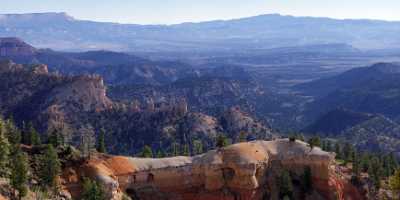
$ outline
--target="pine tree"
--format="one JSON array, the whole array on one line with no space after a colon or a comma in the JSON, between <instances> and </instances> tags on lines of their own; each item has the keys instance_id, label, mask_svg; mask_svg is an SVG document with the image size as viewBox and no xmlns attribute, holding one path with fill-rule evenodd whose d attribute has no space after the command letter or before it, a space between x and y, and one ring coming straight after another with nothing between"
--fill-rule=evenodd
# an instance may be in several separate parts
<instances>
[{"instance_id":1,"label":"pine tree","mask_svg":"<svg viewBox=\"0 0 400 200\"><path fill-rule=\"evenodd\" d=\"M188 144L185 144L183 148L183 150L182 155L185 156L190 156L190 149Z\"/></svg>"},{"instance_id":2,"label":"pine tree","mask_svg":"<svg viewBox=\"0 0 400 200\"><path fill-rule=\"evenodd\" d=\"M23 143L27 145L37 145L41 144L40 137L38 133L34 127L32 123L33 122L31 122L26 125L23 121L22 142Z\"/></svg>"},{"instance_id":3,"label":"pine tree","mask_svg":"<svg viewBox=\"0 0 400 200\"><path fill-rule=\"evenodd\" d=\"M29 140L29 145L40 145L41 143L40 137L38 133L34 127L32 123L30 123L28 124Z\"/></svg>"},{"instance_id":4,"label":"pine tree","mask_svg":"<svg viewBox=\"0 0 400 200\"><path fill-rule=\"evenodd\" d=\"M99 138L97 144L97 148L96 148L98 152L102 153L106 153L105 138L105 131L102 129L100 133Z\"/></svg>"},{"instance_id":5,"label":"pine tree","mask_svg":"<svg viewBox=\"0 0 400 200\"><path fill-rule=\"evenodd\" d=\"M28 168L29 170L28 162L28 158L25 152L24 154L19 148L15 153L13 160L13 166L11 171L11 175L10 179L11 185L15 191L18 191L18 198L20 199L25 196L27 195L28 189L27 185L28 179Z\"/></svg>"},{"instance_id":6,"label":"pine tree","mask_svg":"<svg viewBox=\"0 0 400 200\"><path fill-rule=\"evenodd\" d=\"M219 134L217 137L216 146L217 148L221 148L227 146L228 142L226 137L222 134Z\"/></svg>"},{"instance_id":7,"label":"pine tree","mask_svg":"<svg viewBox=\"0 0 400 200\"><path fill-rule=\"evenodd\" d=\"M295 142L297 138L296 135L291 134L290 136L289 134L289 141L291 142Z\"/></svg>"},{"instance_id":8,"label":"pine tree","mask_svg":"<svg viewBox=\"0 0 400 200\"><path fill-rule=\"evenodd\" d=\"M48 139L48 143L52 145L54 147L59 147L62 143L61 134L57 129L53 129L53 131L49 134Z\"/></svg>"},{"instance_id":9,"label":"pine tree","mask_svg":"<svg viewBox=\"0 0 400 200\"><path fill-rule=\"evenodd\" d=\"M171 156L179 156L179 143L178 143L174 141L174 142L171 143Z\"/></svg>"},{"instance_id":10,"label":"pine tree","mask_svg":"<svg viewBox=\"0 0 400 200\"><path fill-rule=\"evenodd\" d=\"M360 167L362 172L367 172L370 165L370 156L366 153L364 152L361 156L360 163Z\"/></svg>"},{"instance_id":11,"label":"pine tree","mask_svg":"<svg viewBox=\"0 0 400 200\"><path fill-rule=\"evenodd\" d=\"M326 147L326 151L328 152L332 152L333 151L332 146L332 142L329 140L327 140Z\"/></svg>"},{"instance_id":12,"label":"pine tree","mask_svg":"<svg viewBox=\"0 0 400 200\"><path fill-rule=\"evenodd\" d=\"M61 164L59 160L57 152L51 144L49 144L41 160L41 164L40 177L41 185L55 189L57 189L57 177L60 175L61 171Z\"/></svg>"},{"instance_id":13,"label":"pine tree","mask_svg":"<svg viewBox=\"0 0 400 200\"><path fill-rule=\"evenodd\" d=\"M194 149L193 149L194 151L194 155L202 154L203 152L203 145L201 140L194 140L193 143Z\"/></svg>"},{"instance_id":14,"label":"pine tree","mask_svg":"<svg viewBox=\"0 0 400 200\"><path fill-rule=\"evenodd\" d=\"M94 128L90 125L87 125L80 128L79 131L81 135L80 136L80 141L79 148L84 158L90 158L92 150L94 149L96 144L95 135L93 129Z\"/></svg>"},{"instance_id":15,"label":"pine tree","mask_svg":"<svg viewBox=\"0 0 400 200\"><path fill-rule=\"evenodd\" d=\"M311 149L312 149L316 146L319 147L321 146L321 142L320 137L316 136L317 137L313 137L308 140L308 144L309 144Z\"/></svg>"},{"instance_id":16,"label":"pine tree","mask_svg":"<svg viewBox=\"0 0 400 200\"><path fill-rule=\"evenodd\" d=\"M164 158L165 157L165 153L160 149L158 149L156 157L159 158Z\"/></svg>"},{"instance_id":17,"label":"pine tree","mask_svg":"<svg viewBox=\"0 0 400 200\"><path fill-rule=\"evenodd\" d=\"M357 177L357 179L360 175L360 161L358 153L355 151L353 151L352 154L352 169L353 175Z\"/></svg>"},{"instance_id":18,"label":"pine tree","mask_svg":"<svg viewBox=\"0 0 400 200\"><path fill-rule=\"evenodd\" d=\"M21 142L21 133L16 127L12 118L7 120L6 121L4 125L6 134L8 138L9 142L15 146L18 146Z\"/></svg>"},{"instance_id":19,"label":"pine tree","mask_svg":"<svg viewBox=\"0 0 400 200\"><path fill-rule=\"evenodd\" d=\"M336 158L338 159L342 159L343 158L341 148L339 143L337 141L335 144L335 148Z\"/></svg>"},{"instance_id":20,"label":"pine tree","mask_svg":"<svg viewBox=\"0 0 400 200\"><path fill-rule=\"evenodd\" d=\"M151 147L150 147L146 145L143 147L143 149L141 155L141 157L147 158L151 158L153 157L153 153Z\"/></svg>"},{"instance_id":21,"label":"pine tree","mask_svg":"<svg viewBox=\"0 0 400 200\"><path fill-rule=\"evenodd\" d=\"M328 150L327 149L326 145L326 141L324 140L322 140L321 143L321 149L324 151Z\"/></svg>"},{"instance_id":22,"label":"pine tree","mask_svg":"<svg viewBox=\"0 0 400 200\"><path fill-rule=\"evenodd\" d=\"M106 200L105 193L103 187L98 182L90 180L91 179L85 178L84 177L83 185L82 200Z\"/></svg>"},{"instance_id":23,"label":"pine tree","mask_svg":"<svg viewBox=\"0 0 400 200\"><path fill-rule=\"evenodd\" d=\"M29 134L26 123L23 120L22 124L21 135L21 143L23 144L29 145L31 144L27 144L29 143L28 139L29 137L30 139Z\"/></svg>"},{"instance_id":24,"label":"pine tree","mask_svg":"<svg viewBox=\"0 0 400 200\"><path fill-rule=\"evenodd\" d=\"M352 155L353 150L354 152L352 145L348 143L345 143L343 150L343 159L345 162L346 163L351 161Z\"/></svg>"},{"instance_id":25,"label":"pine tree","mask_svg":"<svg viewBox=\"0 0 400 200\"><path fill-rule=\"evenodd\" d=\"M292 197L293 192L293 188L292 179L288 171L284 170L279 178L279 193L281 198L285 196Z\"/></svg>"},{"instance_id":26,"label":"pine tree","mask_svg":"<svg viewBox=\"0 0 400 200\"><path fill-rule=\"evenodd\" d=\"M8 139L6 135L5 126L4 122L0 119L0 177L6 177L4 176L8 175L9 169L9 163L10 145Z\"/></svg>"},{"instance_id":27,"label":"pine tree","mask_svg":"<svg viewBox=\"0 0 400 200\"><path fill-rule=\"evenodd\" d=\"M303 176L304 186L304 190L307 194L308 193L313 190L312 173L311 169L308 165L304 170Z\"/></svg>"},{"instance_id":28,"label":"pine tree","mask_svg":"<svg viewBox=\"0 0 400 200\"><path fill-rule=\"evenodd\" d=\"M379 189L380 187L380 183L382 175L382 169L381 164L378 158L377 157L373 157L370 162L370 166L368 168L368 174L376 189Z\"/></svg>"}]
</instances>

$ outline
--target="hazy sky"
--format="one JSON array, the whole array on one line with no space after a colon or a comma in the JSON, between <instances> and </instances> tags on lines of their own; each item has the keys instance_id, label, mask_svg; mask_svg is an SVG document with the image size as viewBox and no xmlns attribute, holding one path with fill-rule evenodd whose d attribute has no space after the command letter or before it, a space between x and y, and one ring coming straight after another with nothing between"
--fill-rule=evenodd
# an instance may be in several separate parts
<instances>
[{"instance_id":1,"label":"hazy sky","mask_svg":"<svg viewBox=\"0 0 400 200\"><path fill-rule=\"evenodd\" d=\"M108 21L126 23L155 24L164 23L169 24L173 23L205 21L216 19L228 19L272 13L286 14L300 16L321 16L337 18L366 18L392 20L400 20L400 0L0 0L0 14L13 13L52 12L66 12L70 15L80 19L86 19L98 21Z\"/></svg>"}]
</instances>

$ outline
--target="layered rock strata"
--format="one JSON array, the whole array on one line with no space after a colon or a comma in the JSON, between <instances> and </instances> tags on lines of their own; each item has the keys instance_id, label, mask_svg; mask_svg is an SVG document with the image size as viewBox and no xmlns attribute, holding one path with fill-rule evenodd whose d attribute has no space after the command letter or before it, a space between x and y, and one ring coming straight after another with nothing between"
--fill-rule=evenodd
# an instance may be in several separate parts
<instances>
[{"instance_id":1,"label":"layered rock strata","mask_svg":"<svg viewBox=\"0 0 400 200\"><path fill-rule=\"evenodd\" d=\"M310 167L316 191L320 191L321 199L334 199L340 191L328 188L333 184L330 175L330 165L334 158L334 154L323 151L319 148L311 148L303 142L291 142L285 139L271 141L259 141L240 143L192 157L177 157L156 159L101 155L91 159L79 169L81 176L87 176L99 180L107 189L109 199L119 199L123 192L135 199L142 199L146 200L159 199L205 200L216 199L278 199L278 187L277 180L283 169L291 172L293 177L301 177L304 172L305 167Z\"/></svg>"}]
</instances>

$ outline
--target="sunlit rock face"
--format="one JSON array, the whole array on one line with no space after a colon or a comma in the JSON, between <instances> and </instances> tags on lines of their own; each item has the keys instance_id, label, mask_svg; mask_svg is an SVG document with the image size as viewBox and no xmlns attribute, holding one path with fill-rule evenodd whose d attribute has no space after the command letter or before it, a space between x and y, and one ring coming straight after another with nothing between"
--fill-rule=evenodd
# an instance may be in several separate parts
<instances>
[{"instance_id":1,"label":"sunlit rock face","mask_svg":"<svg viewBox=\"0 0 400 200\"><path fill-rule=\"evenodd\" d=\"M155 159L114 156L100 156L88 161L81 170L83 175L98 179L106 186L109 199L118 199L123 191L135 199L143 199L147 200L158 199L206 200L211 199L278 199L277 178L284 169L288 170L295 176L301 177L305 167L311 167L313 179L317 184L316 189L330 186L330 165L334 158L334 154L328 153L316 148L311 149L308 145L302 142L291 142L286 139L270 141L259 141L240 143L192 157L178 157ZM329 199L333 196L330 189L321 192L325 199Z\"/></svg>"}]
</instances>

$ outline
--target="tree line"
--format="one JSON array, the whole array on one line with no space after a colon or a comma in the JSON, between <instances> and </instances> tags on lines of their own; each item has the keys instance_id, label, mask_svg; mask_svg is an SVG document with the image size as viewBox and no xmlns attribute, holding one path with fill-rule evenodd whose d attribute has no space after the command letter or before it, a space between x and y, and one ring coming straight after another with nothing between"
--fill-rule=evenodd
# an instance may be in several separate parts
<instances>
[{"instance_id":1,"label":"tree line","mask_svg":"<svg viewBox=\"0 0 400 200\"><path fill-rule=\"evenodd\" d=\"M49 198L58 194L60 187L60 177L62 168L62 164L58 155L58 147L62 146L65 144L59 134L55 132L51 134L42 142L40 135L35 129L31 123L25 124L25 122L20 130L14 123L12 119L5 120L0 117L0 177L8 179L12 189L14 198L21 199L27 195L29 191L36 190L35 193L40 193ZM86 180L83 181L83 192L82 199L87 200L101 200L105 199L103 189L97 182ZM30 155L24 151L24 148L35 148L40 149L40 154ZM36 184L32 184L32 180L37 180ZM98 148L104 148L100 146Z\"/></svg>"}]
</instances>

